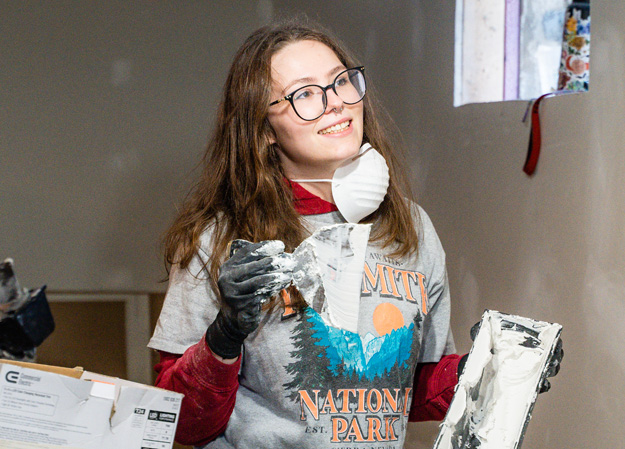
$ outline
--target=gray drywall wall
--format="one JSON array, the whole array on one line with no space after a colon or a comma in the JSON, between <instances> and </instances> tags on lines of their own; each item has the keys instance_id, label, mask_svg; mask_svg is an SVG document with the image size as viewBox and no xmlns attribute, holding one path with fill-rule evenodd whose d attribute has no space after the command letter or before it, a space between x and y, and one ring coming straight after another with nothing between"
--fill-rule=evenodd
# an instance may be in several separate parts
<instances>
[{"instance_id":1,"label":"gray drywall wall","mask_svg":"<svg viewBox=\"0 0 625 449\"><path fill-rule=\"evenodd\" d=\"M151 291L164 290L160 240L192 178L191 173L203 152L226 73L236 48L248 34L268 19L270 2L233 2L99 1L93 2L37 1L0 2L0 211L0 258L14 257L17 273L24 286L35 287L45 283L54 290L132 290Z\"/></svg>"},{"instance_id":2,"label":"gray drywall wall","mask_svg":"<svg viewBox=\"0 0 625 449\"><path fill-rule=\"evenodd\" d=\"M625 101L622 76L624 70L625 6L622 2L597 2L592 5L591 89L587 94L547 99L541 110L543 144L537 172L531 179L522 172L530 129L522 122L526 102L499 103L452 108L453 64L453 2L424 3L423 14L431 18L423 34L428 52L419 64L425 76L420 102L431 105L431 111L420 116L423 135L416 138L421 149L419 162L428 179L421 186L423 204L431 214L446 248L453 298L453 326L460 341L467 341L467 330L485 307L563 324L566 360L550 394L539 397L523 448L610 448L623 446L625 409L621 400L625 392L623 380L625 360L620 347L625 333L622 323L625 312L625 204L623 172L625 165Z\"/></svg>"}]
</instances>

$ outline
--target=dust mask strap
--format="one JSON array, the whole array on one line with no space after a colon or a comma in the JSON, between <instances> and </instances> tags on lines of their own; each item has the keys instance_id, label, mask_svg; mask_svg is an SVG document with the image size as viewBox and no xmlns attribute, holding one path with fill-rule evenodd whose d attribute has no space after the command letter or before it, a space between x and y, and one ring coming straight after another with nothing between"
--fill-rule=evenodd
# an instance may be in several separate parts
<instances>
[{"instance_id":1,"label":"dust mask strap","mask_svg":"<svg viewBox=\"0 0 625 449\"><path fill-rule=\"evenodd\" d=\"M348 222L356 223L377 210L386 195L390 179L388 167L382 155L369 144L365 143L361 147L357 156L347 161L336 170L332 179L291 179L295 182L331 182L334 201L339 211Z\"/></svg>"}]
</instances>

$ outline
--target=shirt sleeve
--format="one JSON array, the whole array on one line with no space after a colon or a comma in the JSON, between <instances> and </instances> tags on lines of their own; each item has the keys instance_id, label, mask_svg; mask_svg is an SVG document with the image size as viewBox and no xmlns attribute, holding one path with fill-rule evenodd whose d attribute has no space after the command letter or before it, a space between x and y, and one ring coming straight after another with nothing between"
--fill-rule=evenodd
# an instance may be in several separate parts
<instances>
[{"instance_id":1,"label":"shirt sleeve","mask_svg":"<svg viewBox=\"0 0 625 449\"><path fill-rule=\"evenodd\" d=\"M219 301L214 292L209 281L205 265L208 260L207 252L210 247L210 234L207 230L202 236L200 249L186 268L182 269L176 264L172 265L169 277L169 283L163 305L151 339L147 346L153 349L174 354L183 354L188 348L197 343L203 338L207 328L214 320L220 308Z\"/></svg>"},{"instance_id":2,"label":"shirt sleeve","mask_svg":"<svg viewBox=\"0 0 625 449\"><path fill-rule=\"evenodd\" d=\"M187 268L181 269L177 264L171 267L169 283L163 306L153 335L148 346L159 351L162 360L154 367L158 375L155 386L184 394L176 436L177 441L186 445L201 445L211 441L224 432L234 407L238 385L238 375L240 367L240 359L232 365L224 364L212 354L205 341L205 333L208 327L214 320L219 308L219 302L211 287L205 267L211 245L210 231L206 231L202 236L200 249Z\"/></svg>"},{"instance_id":3,"label":"shirt sleeve","mask_svg":"<svg viewBox=\"0 0 625 449\"><path fill-rule=\"evenodd\" d=\"M419 258L422 258L423 265L426 269L427 288L427 313L424 317L421 340L419 363L437 363L443 356L451 354L456 351L452 332L450 326L450 315L451 309L450 292L446 266L446 258L444 250L432 223L425 211L420 208L419 213L422 225L422 234Z\"/></svg>"},{"instance_id":4,"label":"shirt sleeve","mask_svg":"<svg viewBox=\"0 0 625 449\"><path fill-rule=\"evenodd\" d=\"M453 397L458 380L458 365L461 357L455 354L455 345L450 326L450 294L446 266L446 256L439 238L429 217L423 209L419 208L419 215L421 223L420 252L427 280L427 313L424 317L419 358L413 384L413 394L409 418L410 421L443 420Z\"/></svg>"},{"instance_id":5,"label":"shirt sleeve","mask_svg":"<svg viewBox=\"0 0 625 449\"><path fill-rule=\"evenodd\" d=\"M176 434L176 441L185 445L202 445L211 441L224 432L235 405L237 391L239 386L238 377L240 366L240 358L233 364L229 365L221 362L215 357L202 338L200 342L190 347L181 355L160 352L161 360L155 367L158 375L155 385L161 388L184 394Z\"/></svg>"}]
</instances>

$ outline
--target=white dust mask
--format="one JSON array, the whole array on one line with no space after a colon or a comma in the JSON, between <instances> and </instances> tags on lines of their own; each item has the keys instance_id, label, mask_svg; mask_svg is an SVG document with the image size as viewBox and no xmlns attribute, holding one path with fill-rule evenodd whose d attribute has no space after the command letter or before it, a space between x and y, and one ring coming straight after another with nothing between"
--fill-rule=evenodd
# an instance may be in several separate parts
<instances>
[{"instance_id":1,"label":"white dust mask","mask_svg":"<svg viewBox=\"0 0 625 449\"><path fill-rule=\"evenodd\" d=\"M361 147L357 156L347 161L336 170L332 179L293 179L294 182L331 182L334 201L339 211L348 222L356 223L377 210L386 195L390 179L388 167L383 156L368 143L364 143Z\"/></svg>"}]
</instances>

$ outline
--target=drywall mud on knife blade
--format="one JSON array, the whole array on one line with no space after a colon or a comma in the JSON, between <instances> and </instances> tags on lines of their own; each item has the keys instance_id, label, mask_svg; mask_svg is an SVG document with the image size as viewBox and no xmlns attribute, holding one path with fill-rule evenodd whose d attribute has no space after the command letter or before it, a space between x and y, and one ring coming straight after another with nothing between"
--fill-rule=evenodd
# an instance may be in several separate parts
<instances>
[{"instance_id":1,"label":"drywall mud on knife blade","mask_svg":"<svg viewBox=\"0 0 625 449\"><path fill-rule=\"evenodd\" d=\"M434 449L520 449L521 445L542 380L545 376L562 328L559 324L554 324L488 310L483 315L480 327L446 417L442 424Z\"/></svg>"},{"instance_id":2,"label":"drywall mud on knife blade","mask_svg":"<svg viewBox=\"0 0 625 449\"><path fill-rule=\"evenodd\" d=\"M325 303L325 292L321 275L319 268L314 245L308 240L304 240L295 250L292 257L295 263L295 267L293 271L293 283L302 295L307 304L317 312L321 313Z\"/></svg>"},{"instance_id":3,"label":"drywall mud on knife blade","mask_svg":"<svg viewBox=\"0 0 625 449\"><path fill-rule=\"evenodd\" d=\"M296 266L294 273L294 284L302 294L307 303L316 310L328 325L353 332L357 332L360 304L360 297L366 250L371 226L347 223L327 226L317 230L294 251L293 256Z\"/></svg>"}]
</instances>

